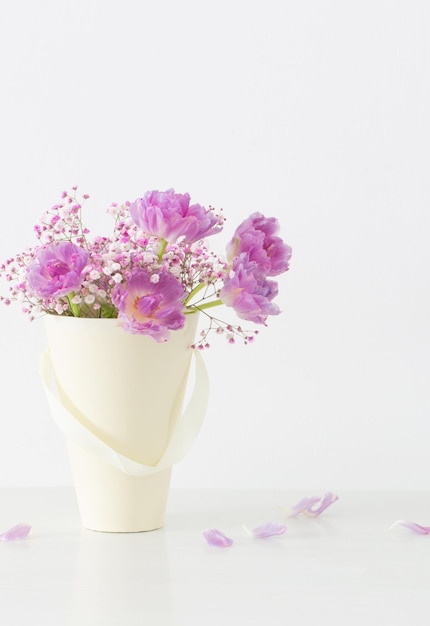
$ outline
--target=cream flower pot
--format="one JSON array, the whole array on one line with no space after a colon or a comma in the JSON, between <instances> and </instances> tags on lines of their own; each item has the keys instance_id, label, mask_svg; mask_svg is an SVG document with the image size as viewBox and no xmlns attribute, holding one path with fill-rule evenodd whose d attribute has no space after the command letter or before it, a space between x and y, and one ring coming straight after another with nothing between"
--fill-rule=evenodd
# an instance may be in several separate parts
<instances>
[{"instance_id":1,"label":"cream flower pot","mask_svg":"<svg viewBox=\"0 0 430 626\"><path fill-rule=\"evenodd\" d=\"M196 333L197 315L189 315L183 330L171 332L171 340L159 344L150 337L130 334L122 329L115 319L90 319L47 315L46 322L49 349L41 357L41 376L54 419L66 436L74 483L83 526L93 530L116 532L134 532L152 530L163 526L172 466L188 451L201 426L208 399L207 376L200 353L190 348ZM181 413L193 353L196 359L195 386L186 411Z\"/></svg>"}]
</instances>

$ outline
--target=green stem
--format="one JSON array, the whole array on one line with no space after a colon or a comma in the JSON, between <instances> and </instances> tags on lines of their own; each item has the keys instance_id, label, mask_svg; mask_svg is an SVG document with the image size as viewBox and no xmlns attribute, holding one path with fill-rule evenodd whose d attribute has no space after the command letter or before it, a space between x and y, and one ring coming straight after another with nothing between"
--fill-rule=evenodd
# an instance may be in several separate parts
<instances>
[{"instance_id":1,"label":"green stem","mask_svg":"<svg viewBox=\"0 0 430 626\"><path fill-rule=\"evenodd\" d=\"M161 245L160 249L158 253L158 262L161 263L163 256L168 244L168 241L164 239L161 239Z\"/></svg>"},{"instance_id":2,"label":"green stem","mask_svg":"<svg viewBox=\"0 0 430 626\"><path fill-rule=\"evenodd\" d=\"M196 309L201 310L211 308L222 305L224 303L219 299L199 305L194 305Z\"/></svg>"},{"instance_id":3,"label":"green stem","mask_svg":"<svg viewBox=\"0 0 430 626\"><path fill-rule=\"evenodd\" d=\"M69 292L71 293L67 295L68 302L72 312L75 317L80 317L80 310L79 305L76 304L72 302L72 300L74 296L74 292Z\"/></svg>"},{"instance_id":4,"label":"green stem","mask_svg":"<svg viewBox=\"0 0 430 626\"><path fill-rule=\"evenodd\" d=\"M199 283L189 294L185 300L184 303L185 305L200 291L205 287L205 283Z\"/></svg>"}]
</instances>

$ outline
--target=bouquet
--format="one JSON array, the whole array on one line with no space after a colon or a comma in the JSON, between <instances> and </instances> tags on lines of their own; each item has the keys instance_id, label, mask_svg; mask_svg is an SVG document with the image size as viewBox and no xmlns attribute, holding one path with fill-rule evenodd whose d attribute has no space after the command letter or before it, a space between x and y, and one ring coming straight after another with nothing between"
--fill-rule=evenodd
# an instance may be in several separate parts
<instances>
[{"instance_id":1,"label":"bouquet","mask_svg":"<svg viewBox=\"0 0 430 626\"><path fill-rule=\"evenodd\" d=\"M226 248L225 258L220 257L209 249L207 240L222 231L225 220L222 211L191 203L190 194L178 194L172 189L165 191L149 191L133 202L111 205L108 209L114 220L112 236L91 236L82 219L82 209L89 196L77 197L77 186L63 193L60 202L44 212L33 229L38 243L0 265L0 276L9 283L8 295L0 298L7 306L14 300L21 303L22 311L32 320L42 314L94 318L116 318L126 332L151 336L157 342L168 341L171 332L183 328L187 316L201 311L208 323L194 346L201 349L209 347L208 336L212 333L224 335L231 344L239 338L246 343L251 342L257 332L215 317L214 308L223 305L231 308L239 319L265 326L268 316L280 314L280 310L274 299L278 292L278 283L272 278L288 270L292 251L279 235L278 219L255 212L238 226Z\"/></svg>"}]
</instances>

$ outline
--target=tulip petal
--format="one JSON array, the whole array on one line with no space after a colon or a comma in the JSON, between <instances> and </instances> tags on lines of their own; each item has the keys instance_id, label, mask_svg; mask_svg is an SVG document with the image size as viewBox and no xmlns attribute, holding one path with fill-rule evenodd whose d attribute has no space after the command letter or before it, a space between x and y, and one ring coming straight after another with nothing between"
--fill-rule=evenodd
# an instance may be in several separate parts
<instances>
[{"instance_id":1,"label":"tulip petal","mask_svg":"<svg viewBox=\"0 0 430 626\"><path fill-rule=\"evenodd\" d=\"M426 526L423 526L414 522L404 520L400 520L396 522L390 527L392 528L398 525L404 526L406 528L417 534L425 535L429 535L430 533L430 527Z\"/></svg>"},{"instance_id":2,"label":"tulip petal","mask_svg":"<svg viewBox=\"0 0 430 626\"><path fill-rule=\"evenodd\" d=\"M258 526L251 530L250 530L245 526L243 525L244 530L254 537L257 538L265 538L277 535L285 534L286 530L286 525L275 522L269 522Z\"/></svg>"},{"instance_id":3,"label":"tulip petal","mask_svg":"<svg viewBox=\"0 0 430 626\"><path fill-rule=\"evenodd\" d=\"M203 535L208 544L213 546L220 547L229 547L233 544L233 540L227 537L224 533L219 530L215 529L209 529L205 531L204 530Z\"/></svg>"},{"instance_id":4,"label":"tulip petal","mask_svg":"<svg viewBox=\"0 0 430 626\"><path fill-rule=\"evenodd\" d=\"M26 539L31 531L31 526L24 524L19 524L15 526L0 534L0 541L12 541Z\"/></svg>"},{"instance_id":5,"label":"tulip petal","mask_svg":"<svg viewBox=\"0 0 430 626\"><path fill-rule=\"evenodd\" d=\"M335 493L327 492L321 500L320 505L315 509L311 508L303 514L313 517L319 516L322 513L331 505L338 500L338 496Z\"/></svg>"},{"instance_id":6,"label":"tulip petal","mask_svg":"<svg viewBox=\"0 0 430 626\"><path fill-rule=\"evenodd\" d=\"M302 514L308 517L316 517L320 515L330 506L339 499L337 495L331 492L327 492L322 498L315 496L303 498L295 505L290 509L289 516L295 517Z\"/></svg>"},{"instance_id":7,"label":"tulip petal","mask_svg":"<svg viewBox=\"0 0 430 626\"><path fill-rule=\"evenodd\" d=\"M312 497L307 497L303 498L292 507L289 510L289 516L293 517L297 516L305 511L310 510L312 506L313 506L319 502L321 498L317 496Z\"/></svg>"}]
</instances>

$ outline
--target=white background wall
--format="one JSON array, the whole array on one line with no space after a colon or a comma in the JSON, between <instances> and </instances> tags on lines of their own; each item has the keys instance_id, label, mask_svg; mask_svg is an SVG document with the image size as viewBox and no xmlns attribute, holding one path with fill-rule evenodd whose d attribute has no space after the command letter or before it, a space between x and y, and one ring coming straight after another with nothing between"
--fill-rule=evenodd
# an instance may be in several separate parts
<instances>
[{"instance_id":1,"label":"white background wall","mask_svg":"<svg viewBox=\"0 0 430 626\"><path fill-rule=\"evenodd\" d=\"M430 6L426 0L321 1L317 0L216 1L2 0L0 7L1 110L0 123L1 209L0 248L3 259L33 243L32 226L42 210L56 202L62 190L75 184L93 197L86 213L92 230L107 233L110 223L103 212L111 201L132 200L148 189L188 191L196 202L223 207L228 220L225 234L212 242L219 253L238 222L257 209L280 219L283 237L294 247L291 271L279 279L282 316L272 319L254 346L227 346L219 339L205 355L212 386L210 407L197 445L173 473L175 487L299 488L308 490L369 489L428 489L430 428L430 249L430 82ZM17 307L0 308L0 486L67 484L71 482L64 441L50 417L37 374L38 356L45 344L43 322L29 323Z\"/></svg>"}]
</instances>

